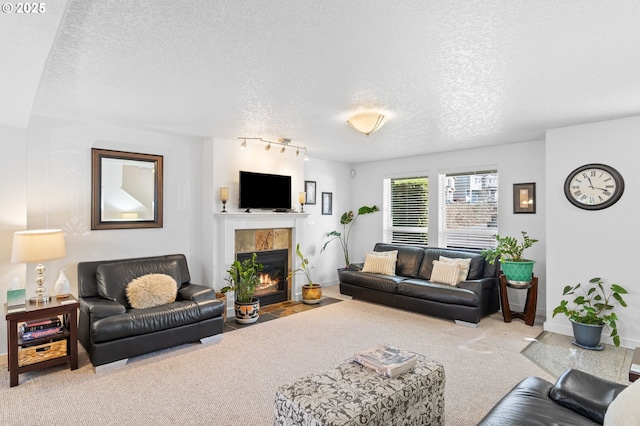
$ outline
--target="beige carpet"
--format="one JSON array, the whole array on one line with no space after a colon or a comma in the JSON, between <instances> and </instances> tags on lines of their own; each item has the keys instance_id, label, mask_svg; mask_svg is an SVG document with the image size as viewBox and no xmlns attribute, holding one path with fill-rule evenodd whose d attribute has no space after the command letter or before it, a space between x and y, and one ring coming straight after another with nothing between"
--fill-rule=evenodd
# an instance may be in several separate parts
<instances>
[{"instance_id":1,"label":"beige carpet","mask_svg":"<svg viewBox=\"0 0 640 426\"><path fill-rule=\"evenodd\" d=\"M506 325L499 314L485 318L477 329L458 326L451 322L355 300L345 301L223 334L223 342L211 345L187 345L131 360L127 366L119 370L95 375L84 350L80 356L80 368L73 372L61 367L21 375L19 387L10 388L7 369L0 374L0 425L155 425L166 424L199 425L272 425L274 398L277 387L305 375L334 367L358 350L384 342L410 350L440 361L444 366L446 374L445 408L447 425L474 425L514 385L527 375L537 375L551 381L555 379L519 352L541 331L541 326L528 327L518 320ZM327 296L340 297L336 286L324 289Z\"/></svg>"}]
</instances>

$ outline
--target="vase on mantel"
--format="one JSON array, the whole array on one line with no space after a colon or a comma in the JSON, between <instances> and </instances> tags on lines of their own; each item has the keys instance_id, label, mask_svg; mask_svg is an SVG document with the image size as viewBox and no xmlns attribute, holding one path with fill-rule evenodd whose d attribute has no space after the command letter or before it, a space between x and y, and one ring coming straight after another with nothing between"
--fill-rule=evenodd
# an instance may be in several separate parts
<instances>
[{"instance_id":1,"label":"vase on mantel","mask_svg":"<svg viewBox=\"0 0 640 426\"><path fill-rule=\"evenodd\" d=\"M70 292L70 283L65 274L66 269L62 269L56 282L54 287L56 295L56 298L60 299L68 297Z\"/></svg>"}]
</instances>

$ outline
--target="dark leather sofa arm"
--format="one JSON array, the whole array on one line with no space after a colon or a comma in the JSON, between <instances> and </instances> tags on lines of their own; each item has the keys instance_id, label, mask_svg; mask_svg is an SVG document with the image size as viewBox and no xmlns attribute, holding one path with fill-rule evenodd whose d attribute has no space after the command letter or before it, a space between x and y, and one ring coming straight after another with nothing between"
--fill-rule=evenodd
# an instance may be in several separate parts
<instances>
[{"instance_id":1,"label":"dark leather sofa arm","mask_svg":"<svg viewBox=\"0 0 640 426\"><path fill-rule=\"evenodd\" d=\"M604 417L609 405L626 386L624 385L612 382L575 369L569 369L560 376L549 392L549 396L552 400L561 405L585 416L600 424L604 423Z\"/></svg>"},{"instance_id":2,"label":"dark leather sofa arm","mask_svg":"<svg viewBox=\"0 0 640 426\"><path fill-rule=\"evenodd\" d=\"M360 271L363 269L364 263L359 263L355 264L350 264L347 269L347 270L352 271Z\"/></svg>"},{"instance_id":3,"label":"dark leather sofa arm","mask_svg":"<svg viewBox=\"0 0 640 426\"><path fill-rule=\"evenodd\" d=\"M93 297L85 298L79 297L80 311L87 313L92 320L96 320L101 318L105 318L110 316L124 314L126 311L126 307L117 302L99 297Z\"/></svg>"},{"instance_id":4,"label":"dark leather sofa arm","mask_svg":"<svg viewBox=\"0 0 640 426\"><path fill-rule=\"evenodd\" d=\"M470 290L478 294L482 294L483 288L491 288L496 286L497 282L495 278L489 278L485 277L480 279L474 280L468 280L462 281L456 285L460 288Z\"/></svg>"},{"instance_id":5,"label":"dark leather sofa arm","mask_svg":"<svg viewBox=\"0 0 640 426\"><path fill-rule=\"evenodd\" d=\"M185 283L178 289L178 293L177 300L189 300L194 302L198 302L208 300L216 299L215 292L212 288L197 284L189 283Z\"/></svg>"}]
</instances>

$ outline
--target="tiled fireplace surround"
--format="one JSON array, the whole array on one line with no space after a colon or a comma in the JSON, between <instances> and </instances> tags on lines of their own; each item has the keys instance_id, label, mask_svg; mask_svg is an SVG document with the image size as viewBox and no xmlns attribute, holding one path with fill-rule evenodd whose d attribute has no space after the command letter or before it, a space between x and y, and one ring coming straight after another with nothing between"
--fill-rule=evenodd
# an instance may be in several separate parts
<instances>
[{"instance_id":1,"label":"tiled fireplace surround","mask_svg":"<svg viewBox=\"0 0 640 426\"><path fill-rule=\"evenodd\" d=\"M226 277L226 271L228 267L235 259L236 253L281 249L288 249L288 263L290 270L298 267L299 263L294 251L296 244L304 245L304 234L305 222L308 214L300 213L254 213L219 213L215 215L217 221L219 233L218 250L219 269L223 275L222 280ZM290 300L301 300L302 279L295 275L290 282ZM233 315L233 298L228 295L227 300L227 311L229 315Z\"/></svg>"}]
</instances>

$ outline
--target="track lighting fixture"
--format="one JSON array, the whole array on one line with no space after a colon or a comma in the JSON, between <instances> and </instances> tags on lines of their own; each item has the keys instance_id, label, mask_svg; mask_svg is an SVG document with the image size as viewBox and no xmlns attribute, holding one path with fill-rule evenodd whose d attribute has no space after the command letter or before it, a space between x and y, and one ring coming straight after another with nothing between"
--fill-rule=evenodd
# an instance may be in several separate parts
<instances>
[{"instance_id":1,"label":"track lighting fixture","mask_svg":"<svg viewBox=\"0 0 640 426\"><path fill-rule=\"evenodd\" d=\"M286 147L295 148L295 153L296 157L300 156L300 151L304 149L304 160L309 161L308 153L306 147L292 145L290 139L281 138L277 142L273 141L266 140L262 138L244 137L237 138L243 141L240 145L240 148L244 150L247 146L247 140L250 140L266 144L264 150L269 151L272 145L280 145L280 153L282 154L286 151Z\"/></svg>"}]
</instances>

